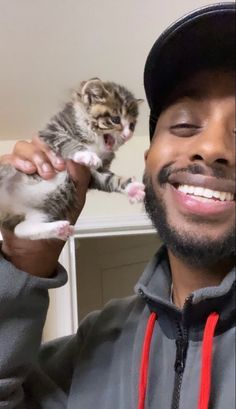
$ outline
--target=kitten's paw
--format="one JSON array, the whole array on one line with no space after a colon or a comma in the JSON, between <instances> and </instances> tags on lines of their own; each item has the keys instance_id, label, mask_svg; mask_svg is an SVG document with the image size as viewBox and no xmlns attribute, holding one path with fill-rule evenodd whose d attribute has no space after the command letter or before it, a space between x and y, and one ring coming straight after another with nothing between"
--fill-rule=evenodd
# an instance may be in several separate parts
<instances>
[{"instance_id":1,"label":"kitten's paw","mask_svg":"<svg viewBox=\"0 0 236 409\"><path fill-rule=\"evenodd\" d=\"M57 223L57 227L56 225L55 232L56 238L66 241L68 238L74 234L74 226L70 225L71 224L67 221L60 221L58 222Z\"/></svg>"},{"instance_id":2,"label":"kitten's paw","mask_svg":"<svg viewBox=\"0 0 236 409\"><path fill-rule=\"evenodd\" d=\"M72 159L77 163L84 165L90 168L96 169L103 165L101 160L96 153L87 151L79 151L74 154Z\"/></svg>"},{"instance_id":3,"label":"kitten's paw","mask_svg":"<svg viewBox=\"0 0 236 409\"><path fill-rule=\"evenodd\" d=\"M66 220L47 223L33 223L29 220L21 223L16 226L14 231L17 237L22 238L34 240L51 239L60 239L66 241L69 236L73 235L74 231L74 227L70 225L70 223Z\"/></svg>"},{"instance_id":4,"label":"kitten's paw","mask_svg":"<svg viewBox=\"0 0 236 409\"><path fill-rule=\"evenodd\" d=\"M141 202L144 200L145 194L145 187L143 183L137 182L136 183L135 181L130 183L126 186L125 191L129 198L130 203L136 203Z\"/></svg>"}]
</instances>

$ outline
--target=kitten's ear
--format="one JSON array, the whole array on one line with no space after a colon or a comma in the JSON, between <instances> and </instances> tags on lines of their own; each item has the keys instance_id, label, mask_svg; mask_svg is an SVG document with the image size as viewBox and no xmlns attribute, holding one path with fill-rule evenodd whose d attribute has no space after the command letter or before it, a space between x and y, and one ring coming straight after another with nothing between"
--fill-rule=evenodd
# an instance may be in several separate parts
<instances>
[{"instance_id":1,"label":"kitten's ear","mask_svg":"<svg viewBox=\"0 0 236 409\"><path fill-rule=\"evenodd\" d=\"M83 102L87 105L89 105L93 103L104 102L106 98L108 95L108 93L104 86L103 82L98 78L94 78L87 81L86 81L81 84L81 94Z\"/></svg>"},{"instance_id":2,"label":"kitten's ear","mask_svg":"<svg viewBox=\"0 0 236 409\"><path fill-rule=\"evenodd\" d=\"M71 95L72 101L76 103L76 102L81 101L81 93L79 91L75 90L74 89L71 93Z\"/></svg>"},{"instance_id":3,"label":"kitten's ear","mask_svg":"<svg viewBox=\"0 0 236 409\"><path fill-rule=\"evenodd\" d=\"M136 99L137 104L139 105L144 102L144 99Z\"/></svg>"}]
</instances>

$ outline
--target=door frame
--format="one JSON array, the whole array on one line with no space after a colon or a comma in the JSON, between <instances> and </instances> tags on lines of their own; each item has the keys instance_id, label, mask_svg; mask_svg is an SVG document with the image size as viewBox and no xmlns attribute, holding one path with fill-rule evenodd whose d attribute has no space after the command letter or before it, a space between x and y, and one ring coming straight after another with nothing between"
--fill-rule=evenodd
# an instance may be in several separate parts
<instances>
[{"instance_id":1,"label":"door frame","mask_svg":"<svg viewBox=\"0 0 236 409\"><path fill-rule=\"evenodd\" d=\"M48 341L55 338L76 333L79 324L78 315L78 301L77 286L76 263L76 239L118 236L131 235L148 234L156 232L145 213L141 213L140 215L96 217L81 217L76 224L75 229L75 234L68 240L61 253L59 261L66 270L68 274L68 282L64 287L54 290L50 290L50 305L47 320L44 328L43 341Z\"/></svg>"}]
</instances>

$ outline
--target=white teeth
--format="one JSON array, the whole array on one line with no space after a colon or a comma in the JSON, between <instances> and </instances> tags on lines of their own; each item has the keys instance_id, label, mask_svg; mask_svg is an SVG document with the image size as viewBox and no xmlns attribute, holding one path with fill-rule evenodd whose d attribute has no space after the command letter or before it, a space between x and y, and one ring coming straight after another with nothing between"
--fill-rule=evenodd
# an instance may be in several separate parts
<instances>
[{"instance_id":1,"label":"white teeth","mask_svg":"<svg viewBox=\"0 0 236 409\"><path fill-rule=\"evenodd\" d=\"M178 185L178 190L186 194L190 194L191 195L204 197L209 199L213 197L218 199L221 201L232 201L234 200L234 196L232 193L226 192L215 191L207 188L199 187L188 185Z\"/></svg>"},{"instance_id":2,"label":"white teeth","mask_svg":"<svg viewBox=\"0 0 236 409\"><path fill-rule=\"evenodd\" d=\"M194 192L194 187L193 186L189 186L188 193L193 194Z\"/></svg>"},{"instance_id":3,"label":"white teeth","mask_svg":"<svg viewBox=\"0 0 236 409\"><path fill-rule=\"evenodd\" d=\"M212 190L208 189L204 189L204 197L211 198L212 196Z\"/></svg>"},{"instance_id":4,"label":"white teeth","mask_svg":"<svg viewBox=\"0 0 236 409\"><path fill-rule=\"evenodd\" d=\"M181 185L178 187L178 191L179 190L184 193L188 193L188 186L186 185Z\"/></svg>"},{"instance_id":5,"label":"white teeth","mask_svg":"<svg viewBox=\"0 0 236 409\"><path fill-rule=\"evenodd\" d=\"M226 194L228 193L224 192L221 192L220 195L220 200L223 201L226 199Z\"/></svg>"},{"instance_id":6,"label":"white teeth","mask_svg":"<svg viewBox=\"0 0 236 409\"><path fill-rule=\"evenodd\" d=\"M230 201L233 200L233 195L231 193L227 192L226 195L226 201Z\"/></svg>"},{"instance_id":7,"label":"white teeth","mask_svg":"<svg viewBox=\"0 0 236 409\"><path fill-rule=\"evenodd\" d=\"M195 187L194 190L193 194L197 196L204 196L204 188L199 187Z\"/></svg>"},{"instance_id":8,"label":"white teeth","mask_svg":"<svg viewBox=\"0 0 236 409\"><path fill-rule=\"evenodd\" d=\"M219 191L215 191L214 193L214 197L219 199L220 197L221 192ZM230 192L229 195L231 195Z\"/></svg>"}]
</instances>

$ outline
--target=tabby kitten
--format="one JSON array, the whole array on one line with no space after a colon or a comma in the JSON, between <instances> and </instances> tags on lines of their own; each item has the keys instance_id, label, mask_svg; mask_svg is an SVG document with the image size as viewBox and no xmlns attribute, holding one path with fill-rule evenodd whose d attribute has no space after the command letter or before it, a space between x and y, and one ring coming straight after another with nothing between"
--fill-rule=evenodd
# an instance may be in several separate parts
<instances>
[{"instance_id":1,"label":"tabby kitten","mask_svg":"<svg viewBox=\"0 0 236 409\"><path fill-rule=\"evenodd\" d=\"M39 136L58 155L89 167L92 173L90 188L97 189L108 192L119 192L127 194L131 202L142 201L144 197L144 185L134 181L130 178L126 178L116 175L109 170L111 163L115 156L115 151L122 145L131 138L137 121L139 100L135 99L133 95L125 88L112 82L104 82L96 78L82 83L78 91L74 92L72 99L65 105L64 109L52 118L44 130L39 132ZM70 211L76 207L75 184L66 171L57 173L53 180L44 180L37 175L26 175L9 165L0 165L0 223L5 226L14 230L16 236L33 240L55 238L65 240L73 233L73 229L68 220Z\"/></svg>"}]
</instances>

